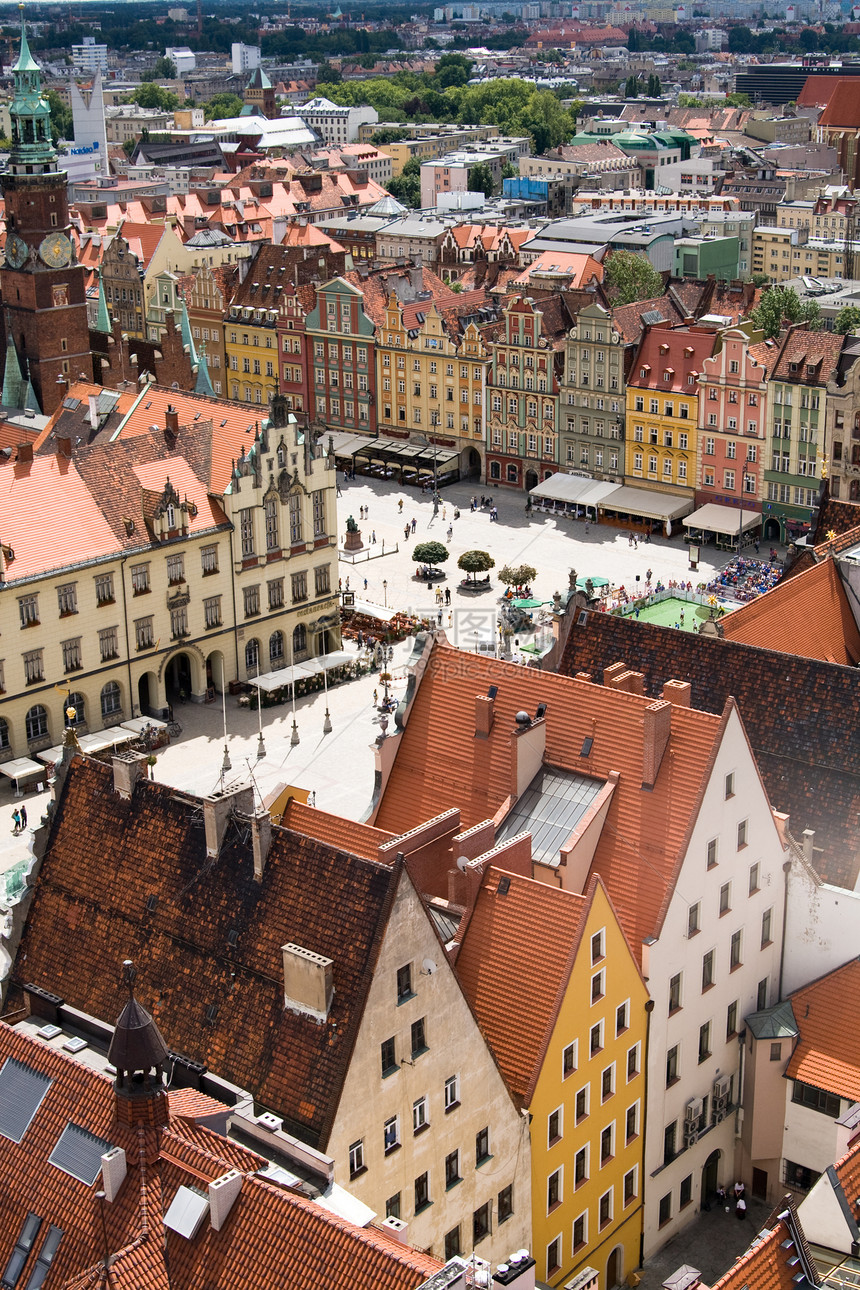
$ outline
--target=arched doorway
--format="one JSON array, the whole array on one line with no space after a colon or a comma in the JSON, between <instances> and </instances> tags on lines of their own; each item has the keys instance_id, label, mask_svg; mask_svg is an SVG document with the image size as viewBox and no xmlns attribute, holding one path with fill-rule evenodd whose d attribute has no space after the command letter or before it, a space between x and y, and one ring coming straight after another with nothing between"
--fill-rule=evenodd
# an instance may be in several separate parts
<instances>
[{"instance_id":1,"label":"arched doorway","mask_svg":"<svg viewBox=\"0 0 860 1290\"><path fill-rule=\"evenodd\" d=\"M467 470L467 477L476 477L480 478L482 474L482 466L480 453L474 448L470 448L468 453Z\"/></svg>"},{"instance_id":2,"label":"arched doorway","mask_svg":"<svg viewBox=\"0 0 860 1290\"><path fill-rule=\"evenodd\" d=\"M780 525L778 520L774 518L769 518L765 520L763 532L763 537L765 541L780 541Z\"/></svg>"},{"instance_id":3,"label":"arched doorway","mask_svg":"<svg viewBox=\"0 0 860 1290\"><path fill-rule=\"evenodd\" d=\"M144 672L140 677L138 683L138 707L140 715L145 716L157 715L156 711L157 703L157 678L153 672Z\"/></svg>"},{"instance_id":4,"label":"arched doorway","mask_svg":"<svg viewBox=\"0 0 860 1290\"><path fill-rule=\"evenodd\" d=\"M622 1283L624 1275L624 1251L621 1245L614 1247L609 1256L606 1267L606 1290L613 1290Z\"/></svg>"},{"instance_id":5,"label":"arched doorway","mask_svg":"<svg viewBox=\"0 0 860 1290\"><path fill-rule=\"evenodd\" d=\"M718 1148L709 1155L702 1170L701 1185L700 1208L704 1208L706 1204L710 1205L715 1195L719 1180L719 1163L722 1153Z\"/></svg>"},{"instance_id":6,"label":"arched doorway","mask_svg":"<svg viewBox=\"0 0 860 1290\"><path fill-rule=\"evenodd\" d=\"M206 660L206 685L207 691L215 689L219 693L223 691L225 678L224 667L224 660L222 652L216 650L209 654Z\"/></svg>"},{"instance_id":7,"label":"arched doorway","mask_svg":"<svg viewBox=\"0 0 860 1290\"><path fill-rule=\"evenodd\" d=\"M538 485L538 477L535 470L530 469L526 472L525 479L525 488L527 492Z\"/></svg>"},{"instance_id":8,"label":"arched doorway","mask_svg":"<svg viewBox=\"0 0 860 1290\"><path fill-rule=\"evenodd\" d=\"M173 656L168 662L165 675L168 701L172 702L179 698L189 698L192 693L192 666L190 656L186 653L182 652Z\"/></svg>"}]
</instances>

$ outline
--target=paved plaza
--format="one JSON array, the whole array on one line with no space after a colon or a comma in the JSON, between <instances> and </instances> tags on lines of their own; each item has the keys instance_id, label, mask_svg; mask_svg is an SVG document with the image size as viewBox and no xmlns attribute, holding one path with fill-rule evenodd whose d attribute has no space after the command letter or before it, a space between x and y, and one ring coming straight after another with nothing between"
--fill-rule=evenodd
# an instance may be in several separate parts
<instances>
[{"instance_id":1,"label":"paved plaza","mask_svg":"<svg viewBox=\"0 0 860 1290\"><path fill-rule=\"evenodd\" d=\"M470 512L471 485L459 484L445 488L437 516L429 496L369 477L346 482L339 471L339 541L342 546L349 514L355 518L366 542L375 534L376 542L354 561L340 561L341 581L366 601L437 618L436 594L416 579L411 553L417 541L441 540L451 553L443 586L451 589L451 606L444 608L442 625L453 643L474 650L477 630L482 638L494 634L501 585L495 579L487 592L461 592L456 560L464 551L476 548L489 551L497 565L531 563L538 571L532 588L535 599L550 600L554 591L565 591L571 567L581 576L600 576L633 590L650 568L654 579L706 581L729 562L730 555L705 547L697 573L689 572L688 553L682 534L632 546L625 531L552 516L527 514L523 495L493 491L499 521L491 521L489 511ZM260 801L283 782L312 791L318 807L358 821L370 805L374 775L373 743L382 731L373 696L382 687L373 673L330 688L295 700L299 745L291 745L292 709L290 705L262 709L265 758L257 759L258 712L238 706L236 697L226 696L226 711L230 768L222 777L224 744L222 704L177 706L175 714L183 728L182 735L158 753L155 778L191 793L207 794L224 785L254 782ZM11 835L12 787L5 780L0 787L0 874L25 857L27 837ZM404 692L411 639L394 646L392 693L398 698ZM25 795L30 826L39 821L48 793ZM322 733L327 701L331 717L332 733ZM358 519L361 507L368 507L368 519ZM411 523L409 540L403 534L407 521Z\"/></svg>"}]
</instances>

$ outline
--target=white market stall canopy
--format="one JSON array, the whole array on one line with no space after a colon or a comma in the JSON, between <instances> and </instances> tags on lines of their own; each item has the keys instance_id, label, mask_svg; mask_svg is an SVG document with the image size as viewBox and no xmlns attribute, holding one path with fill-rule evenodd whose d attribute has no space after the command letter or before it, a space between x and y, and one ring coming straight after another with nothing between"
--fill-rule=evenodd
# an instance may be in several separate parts
<instances>
[{"instance_id":1,"label":"white market stall canopy","mask_svg":"<svg viewBox=\"0 0 860 1290\"><path fill-rule=\"evenodd\" d=\"M317 675L325 671L333 670L348 663L354 661L355 656L345 651L333 651L323 656L318 656L305 662L300 666L311 670L312 674Z\"/></svg>"},{"instance_id":2,"label":"white market stall canopy","mask_svg":"<svg viewBox=\"0 0 860 1290\"><path fill-rule=\"evenodd\" d=\"M307 679L318 674L319 669L311 669L307 663L299 663L248 679L249 684L257 687L266 692L272 692L292 683L296 680Z\"/></svg>"},{"instance_id":3,"label":"white market stall canopy","mask_svg":"<svg viewBox=\"0 0 860 1290\"><path fill-rule=\"evenodd\" d=\"M687 499L656 491L629 486L622 486L598 503L599 509L635 516L639 516L664 521L676 519L688 514L694 505L692 499Z\"/></svg>"},{"instance_id":4,"label":"white market stall canopy","mask_svg":"<svg viewBox=\"0 0 860 1290\"><path fill-rule=\"evenodd\" d=\"M27 757L20 757L4 763L0 766L0 773L17 783L20 779L25 779L36 774L44 775L44 765Z\"/></svg>"},{"instance_id":5,"label":"white market stall canopy","mask_svg":"<svg viewBox=\"0 0 860 1290\"><path fill-rule=\"evenodd\" d=\"M162 729L166 727L166 723L158 719L150 717L138 717L127 720L121 723L122 729L127 730L136 734L140 734L148 727L155 729Z\"/></svg>"},{"instance_id":6,"label":"white market stall canopy","mask_svg":"<svg viewBox=\"0 0 860 1290\"><path fill-rule=\"evenodd\" d=\"M353 607L355 613L376 619L382 622L390 622L395 616L397 611L393 608L389 609L379 605L356 598Z\"/></svg>"},{"instance_id":7,"label":"white market stall canopy","mask_svg":"<svg viewBox=\"0 0 860 1290\"><path fill-rule=\"evenodd\" d=\"M761 523L761 514L752 510L743 510L712 503L708 503L698 509L684 519L683 523L685 527L730 536L758 527Z\"/></svg>"},{"instance_id":8,"label":"white market stall canopy","mask_svg":"<svg viewBox=\"0 0 860 1290\"><path fill-rule=\"evenodd\" d=\"M615 484L590 478L563 472L557 472L530 490L530 497L538 499L542 499L580 505L595 505L617 490L619 486Z\"/></svg>"}]
</instances>

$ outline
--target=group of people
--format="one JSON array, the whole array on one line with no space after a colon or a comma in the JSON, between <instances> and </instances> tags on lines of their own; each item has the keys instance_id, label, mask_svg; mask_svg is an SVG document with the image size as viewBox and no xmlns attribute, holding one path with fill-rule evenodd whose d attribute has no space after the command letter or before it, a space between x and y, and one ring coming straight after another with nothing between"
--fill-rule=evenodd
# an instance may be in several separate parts
<instances>
[{"instance_id":1,"label":"group of people","mask_svg":"<svg viewBox=\"0 0 860 1290\"><path fill-rule=\"evenodd\" d=\"M754 599L775 587L782 577L782 568L772 559L766 563L746 557L740 556L735 559L715 578L707 584L707 591L731 595L734 600L749 601Z\"/></svg>"},{"instance_id":2,"label":"group of people","mask_svg":"<svg viewBox=\"0 0 860 1290\"><path fill-rule=\"evenodd\" d=\"M20 807L16 807L13 811L12 816L13 827L12 832L14 836L19 835L27 826L27 813L26 806L22 804Z\"/></svg>"},{"instance_id":3,"label":"group of people","mask_svg":"<svg viewBox=\"0 0 860 1290\"><path fill-rule=\"evenodd\" d=\"M470 499L470 510L474 512L478 510L489 510L489 513L491 522L498 522L498 516L497 508L491 497L472 495ZM457 513L455 511L455 519Z\"/></svg>"},{"instance_id":4,"label":"group of people","mask_svg":"<svg viewBox=\"0 0 860 1290\"><path fill-rule=\"evenodd\" d=\"M746 1215L745 1186L742 1180L737 1180L732 1190L735 1202L735 1214L738 1219L745 1219ZM717 1197L721 1204L725 1204L727 1212L730 1207L726 1202L730 1199L725 1186L721 1184L717 1189Z\"/></svg>"}]
</instances>

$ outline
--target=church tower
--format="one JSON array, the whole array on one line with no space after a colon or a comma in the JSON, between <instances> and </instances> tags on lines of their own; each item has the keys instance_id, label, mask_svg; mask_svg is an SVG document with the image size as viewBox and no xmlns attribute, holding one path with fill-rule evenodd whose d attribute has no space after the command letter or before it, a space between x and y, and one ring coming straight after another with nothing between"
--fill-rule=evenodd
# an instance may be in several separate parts
<instances>
[{"instance_id":1,"label":"church tower","mask_svg":"<svg viewBox=\"0 0 860 1290\"><path fill-rule=\"evenodd\" d=\"M69 220L66 172L57 170L57 155L52 145L49 104L42 95L40 69L30 53L22 11L21 47L14 71L14 96L10 111L12 126L12 151L2 181L6 215L5 265L0 269L0 289L7 356L11 339L25 385L28 378L42 411L51 415L63 398L63 379L93 378L85 294L85 269L77 264Z\"/></svg>"}]
</instances>

